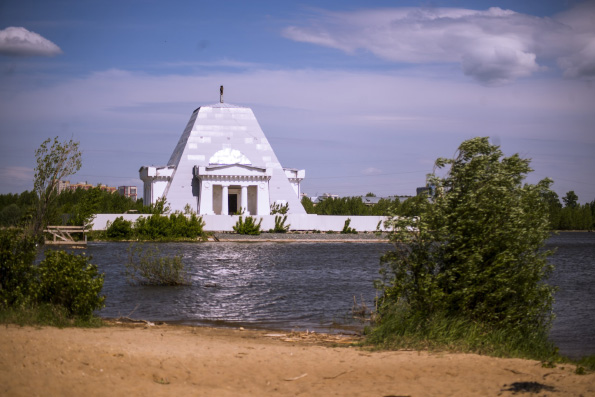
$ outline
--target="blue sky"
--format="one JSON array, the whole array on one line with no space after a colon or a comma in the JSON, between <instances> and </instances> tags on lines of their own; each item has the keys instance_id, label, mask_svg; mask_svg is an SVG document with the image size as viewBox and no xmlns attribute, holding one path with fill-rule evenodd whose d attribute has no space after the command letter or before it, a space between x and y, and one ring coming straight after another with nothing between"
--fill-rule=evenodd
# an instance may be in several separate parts
<instances>
[{"instance_id":1,"label":"blue sky","mask_svg":"<svg viewBox=\"0 0 595 397\"><path fill-rule=\"evenodd\" d=\"M461 141L476 136L489 136L508 155L516 153L533 161L529 183L550 176L560 197L574 189L582 203L595 200L595 1L313 1L292 2L280 1L60 1L1 0L0 5L0 193L17 192L32 188L35 149L48 137L80 140L84 166L71 180L97 184L142 186L137 172L141 165L165 165L194 108L218 102L220 84L225 86L225 102L252 108L283 166L307 170L302 190L312 196L326 192L341 195L413 195L438 157L452 157Z\"/></svg>"}]
</instances>

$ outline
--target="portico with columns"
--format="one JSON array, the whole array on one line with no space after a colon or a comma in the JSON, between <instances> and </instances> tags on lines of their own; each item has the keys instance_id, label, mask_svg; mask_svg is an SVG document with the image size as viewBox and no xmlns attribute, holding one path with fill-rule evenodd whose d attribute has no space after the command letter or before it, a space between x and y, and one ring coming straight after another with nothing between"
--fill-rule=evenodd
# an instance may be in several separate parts
<instances>
[{"instance_id":1,"label":"portico with columns","mask_svg":"<svg viewBox=\"0 0 595 397\"><path fill-rule=\"evenodd\" d=\"M269 181L272 175L272 169L261 168L237 164L206 167L194 166L194 175L199 184L199 213L209 215L230 215L236 213L242 213L248 215L270 215L269 194Z\"/></svg>"}]
</instances>

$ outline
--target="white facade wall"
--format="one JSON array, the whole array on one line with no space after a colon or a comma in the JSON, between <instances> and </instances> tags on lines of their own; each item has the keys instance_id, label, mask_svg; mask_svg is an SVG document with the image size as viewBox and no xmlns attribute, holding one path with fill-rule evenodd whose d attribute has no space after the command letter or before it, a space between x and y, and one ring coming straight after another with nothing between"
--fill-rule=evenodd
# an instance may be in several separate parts
<instances>
[{"instance_id":1,"label":"white facade wall","mask_svg":"<svg viewBox=\"0 0 595 397\"><path fill-rule=\"evenodd\" d=\"M385 217L379 216L337 216L329 215L299 214L289 214L285 225L290 225L290 230L305 231L310 231L317 230L322 232L329 231L340 232L343 228L346 220L351 218L350 227L359 232L371 232L376 231L380 221L381 228ZM201 215L205 225L204 230L215 232L233 232L233 227L237 222L240 216L234 215L229 215L225 216L217 215ZM135 221L141 216L151 216L147 214L97 214L92 222L92 230L105 230L108 221L112 223L115 218L122 216L126 220ZM266 231L275 227L275 215L265 215L263 216L253 216L257 221L262 218L261 230Z\"/></svg>"}]
</instances>

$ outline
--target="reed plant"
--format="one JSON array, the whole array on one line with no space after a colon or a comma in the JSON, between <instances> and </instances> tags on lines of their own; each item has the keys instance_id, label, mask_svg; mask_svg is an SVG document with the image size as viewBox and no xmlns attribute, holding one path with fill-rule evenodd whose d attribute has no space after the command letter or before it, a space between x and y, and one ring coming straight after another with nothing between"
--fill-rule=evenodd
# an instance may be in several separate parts
<instances>
[{"instance_id":1,"label":"reed plant","mask_svg":"<svg viewBox=\"0 0 595 397\"><path fill-rule=\"evenodd\" d=\"M125 272L127 279L130 284L157 286L177 286L190 284L188 276L183 263L181 255L167 256L162 254L156 245L147 248L142 244L130 244L128 251L128 259Z\"/></svg>"}]
</instances>

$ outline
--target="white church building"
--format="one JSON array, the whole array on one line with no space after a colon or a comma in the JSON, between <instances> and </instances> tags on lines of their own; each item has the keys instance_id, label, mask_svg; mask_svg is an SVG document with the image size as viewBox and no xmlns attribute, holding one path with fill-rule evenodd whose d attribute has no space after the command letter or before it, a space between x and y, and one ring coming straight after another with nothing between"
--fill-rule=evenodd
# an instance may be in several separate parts
<instances>
[{"instance_id":1,"label":"white church building","mask_svg":"<svg viewBox=\"0 0 595 397\"><path fill-rule=\"evenodd\" d=\"M187 206L200 215L229 215L242 212L247 215L269 215L271 206L288 204L289 214L306 214L300 200L300 185L306 171L282 167L251 109L223 103L222 96L219 104L198 107L192 114L167 164L163 166L142 166L138 172L143 183L144 205L151 205L164 196L172 211L183 211Z\"/></svg>"}]
</instances>

